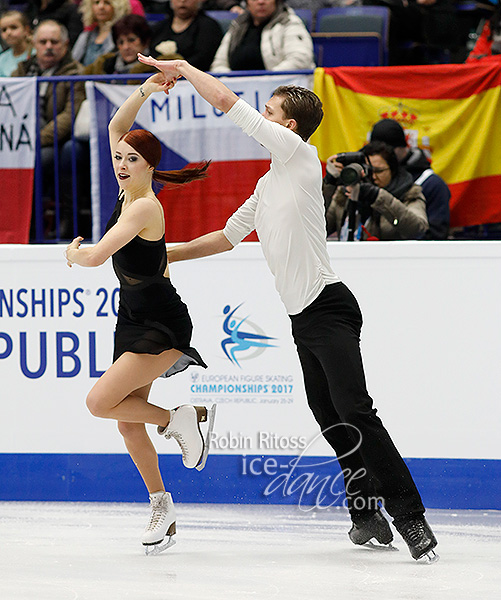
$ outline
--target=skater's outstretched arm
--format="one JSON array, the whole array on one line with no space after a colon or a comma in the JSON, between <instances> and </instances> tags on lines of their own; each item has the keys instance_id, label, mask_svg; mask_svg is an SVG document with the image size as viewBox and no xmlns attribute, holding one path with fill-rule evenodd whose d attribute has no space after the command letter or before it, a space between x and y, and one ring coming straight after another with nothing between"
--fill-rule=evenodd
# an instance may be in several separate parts
<instances>
[{"instance_id":1,"label":"skater's outstretched arm","mask_svg":"<svg viewBox=\"0 0 501 600\"><path fill-rule=\"evenodd\" d=\"M133 124L139 110L144 103L152 93L164 91L167 95L176 82L176 78L167 78L161 73L155 73L140 85L128 98L117 111L111 120L108 127L111 153L114 154L118 142L123 135L129 131Z\"/></svg>"},{"instance_id":2,"label":"skater's outstretched arm","mask_svg":"<svg viewBox=\"0 0 501 600\"><path fill-rule=\"evenodd\" d=\"M234 247L225 236L222 230L218 230L202 236L191 241L168 249L167 254L169 263L178 261L187 260L208 256L230 250Z\"/></svg>"},{"instance_id":3,"label":"skater's outstretched arm","mask_svg":"<svg viewBox=\"0 0 501 600\"><path fill-rule=\"evenodd\" d=\"M148 56L148 57L138 54L139 61L151 66L158 68L163 74L166 79L170 81L181 76L185 77L193 86L202 97L214 107L226 113L238 101L238 96L233 92L218 79L194 67L184 60L178 60L160 61Z\"/></svg>"}]
</instances>

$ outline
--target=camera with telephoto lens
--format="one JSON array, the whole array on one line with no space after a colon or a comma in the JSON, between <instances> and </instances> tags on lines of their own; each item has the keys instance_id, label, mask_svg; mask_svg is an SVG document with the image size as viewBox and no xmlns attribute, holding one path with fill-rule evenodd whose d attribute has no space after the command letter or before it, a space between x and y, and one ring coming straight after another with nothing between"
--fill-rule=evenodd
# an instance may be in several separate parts
<instances>
[{"instance_id":1,"label":"camera with telephoto lens","mask_svg":"<svg viewBox=\"0 0 501 600\"><path fill-rule=\"evenodd\" d=\"M362 152L346 152L337 154L336 161L344 165L344 167L341 171L339 177L341 183L345 186L350 185L354 185L363 181L369 181L368 177L366 176L369 172L370 167L367 163L366 155Z\"/></svg>"}]
</instances>

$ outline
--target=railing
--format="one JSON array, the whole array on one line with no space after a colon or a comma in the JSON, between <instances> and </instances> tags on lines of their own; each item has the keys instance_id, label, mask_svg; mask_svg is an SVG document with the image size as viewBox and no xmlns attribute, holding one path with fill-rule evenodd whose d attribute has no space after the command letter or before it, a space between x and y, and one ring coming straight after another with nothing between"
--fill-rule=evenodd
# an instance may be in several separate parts
<instances>
[{"instance_id":1,"label":"railing","mask_svg":"<svg viewBox=\"0 0 501 600\"><path fill-rule=\"evenodd\" d=\"M89 206L88 213L82 210L82 190L77 183L77 148L74 128L76 115L75 106L75 85L87 81L122 83L130 83L131 79L135 81L142 81L149 77L151 73L140 74L77 76L64 76L37 77L36 116L37 125L34 194L34 209L32 221L31 241L37 243L54 243L74 238L82 232L79 228L79 217L87 217L90 223L92 216ZM52 89L54 110L53 117L55 125L53 146L54 158L52 170L54 189L52 201L49 205L44 207L43 180L48 175L42 172L42 149L40 141L40 117L39 88L42 83L57 83L70 82L71 116L70 157L65 156L64 165L61 161L62 144L58 143L57 126L57 85L53 85ZM311 70L299 71L272 72L266 71L235 71L222 74L214 74L218 77L257 77L265 75L283 75L312 74ZM64 216L71 215L71 224L62 231L62 215L63 209L61 179L63 174L65 182L71 180L71 190L64 189L64 194L70 194L71 202ZM69 165L70 173L62 173L61 169L67 169ZM95 167L90 162L90 171Z\"/></svg>"}]
</instances>

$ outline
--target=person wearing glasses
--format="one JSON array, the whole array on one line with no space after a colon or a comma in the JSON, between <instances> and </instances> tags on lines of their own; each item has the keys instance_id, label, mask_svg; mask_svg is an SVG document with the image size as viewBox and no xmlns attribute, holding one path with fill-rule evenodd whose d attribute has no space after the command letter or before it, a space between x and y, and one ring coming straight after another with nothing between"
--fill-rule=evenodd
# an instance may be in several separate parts
<instances>
[{"instance_id":1,"label":"person wearing glasses","mask_svg":"<svg viewBox=\"0 0 501 600\"><path fill-rule=\"evenodd\" d=\"M410 173L400 166L393 148L385 142L371 142L362 148L361 152L366 156L367 163L366 176L359 185L359 191L356 203L356 220L354 226L349 227L348 216L353 187L340 185L339 176L344 166L336 160L337 155L330 156L327 161L327 172L323 182L323 192L326 209L327 233L329 239L348 240L348 232L350 228L354 230L353 241L374 240L406 240L423 238L429 227L426 210L426 202L420 186L415 184Z\"/></svg>"}]
</instances>

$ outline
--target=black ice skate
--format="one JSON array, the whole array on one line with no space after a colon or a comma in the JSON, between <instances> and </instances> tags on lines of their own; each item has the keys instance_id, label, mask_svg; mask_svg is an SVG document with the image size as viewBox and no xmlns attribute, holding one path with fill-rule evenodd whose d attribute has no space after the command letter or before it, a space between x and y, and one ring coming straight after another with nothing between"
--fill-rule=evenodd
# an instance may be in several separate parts
<instances>
[{"instance_id":1,"label":"black ice skate","mask_svg":"<svg viewBox=\"0 0 501 600\"><path fill-rule=\"evenodd\" d=\"M437 545L437 541L431 529L424 516L420 515L403 517L394 520L394 525L408 546L412 557L416 560L424 559L425 562L431 563L439 560L439 555L434 552L434 549Z\"/></svg>"},{"instance_id":2,"label":"black ice skate","mask_svg":"<svg viewBox=\"0 0 501 600\"><path fill-rule=\"evenodd\" d=\"M354 521L351 529L348 534L351 541L357 545L367 545L373 547L382 547L397 550L391 543L393 540L393 535L388 522L379 509L377 512L367 517L358 518ZM371 541L374 539L382 546L378 546Z\"/></svg>"}]
</instances>

